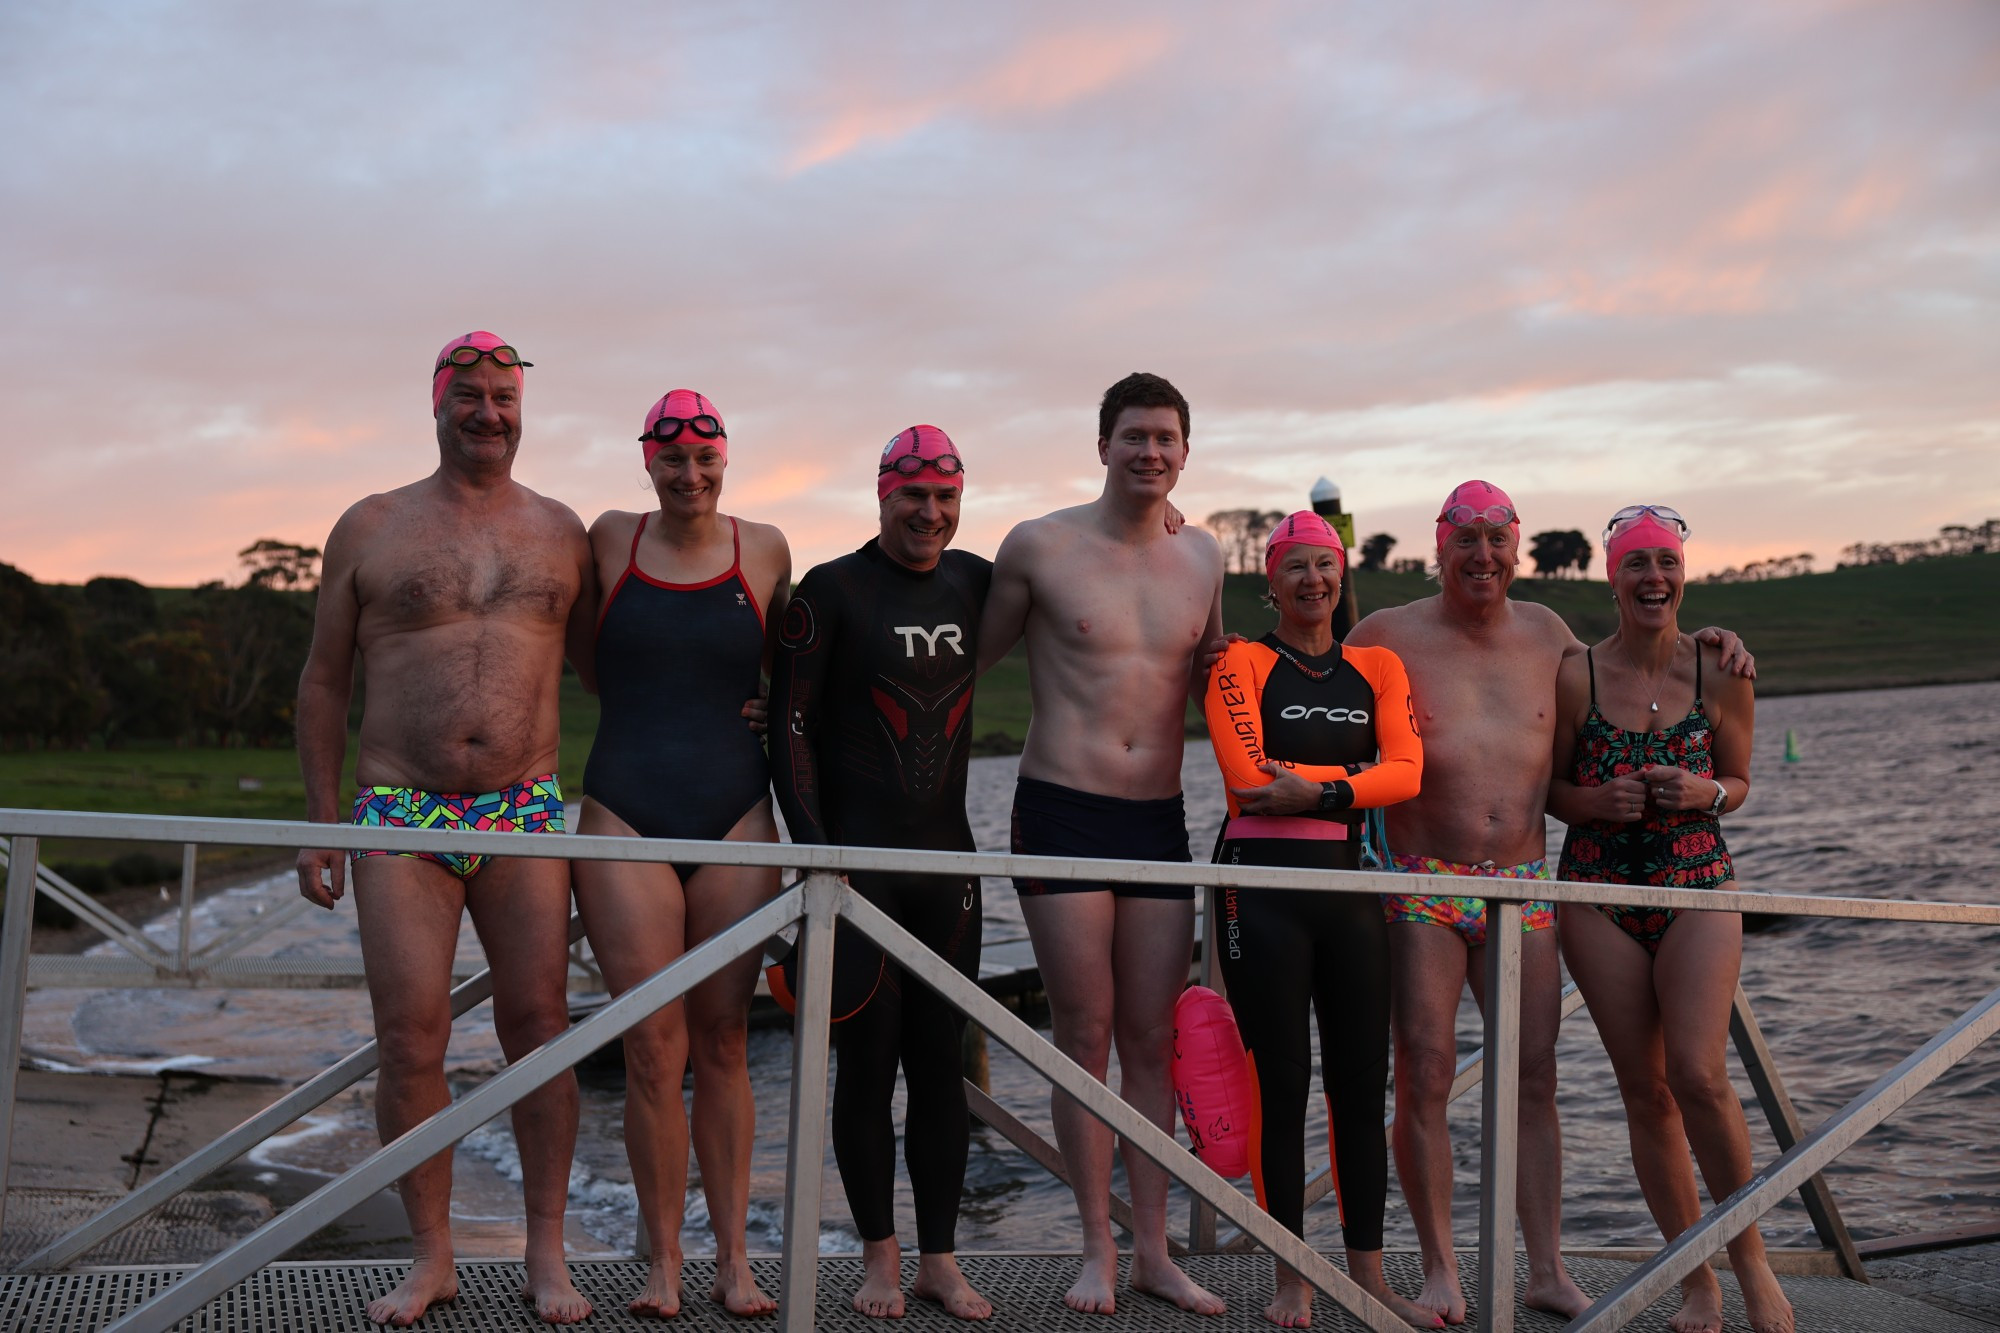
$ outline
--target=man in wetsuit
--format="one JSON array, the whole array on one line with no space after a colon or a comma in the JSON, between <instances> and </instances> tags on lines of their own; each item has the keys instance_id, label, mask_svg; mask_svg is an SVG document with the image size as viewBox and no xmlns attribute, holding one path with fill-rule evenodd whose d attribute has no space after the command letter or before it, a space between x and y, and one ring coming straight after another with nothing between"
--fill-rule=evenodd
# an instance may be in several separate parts
<instances>
[{"instance_id":1,"label":"man in wetsuit","mask_svg":"<svg viewBox=\"0 0 2000 1333\"><path fill-rule=\"evenodd\" d=\"M1417 873L1528 880L1547 878L1544 812L1552 764L1555 683L1562 658L1583 648L1554 610L1507 597L1519 560L1519 520L1510 498L1496 486L1477 480L1463 483L1446 498L1437 525L1438 594L1365 617L1344 640L1348 647L1387 646L1406 663L1424 749L1420 795L1388 808L1388 840L1398 868ZM1466 895L1397 894L1384 900L1390 951L1396 1099L1393 1136L1398 1173L1420 1242L1426 1284L1416 1302L1455 1324L1466 1317L1450 1232L1453 1171L1446 1110L1457 1057L1453 1020L1465 985L1483 1005L1487 912L1474 882ZM1590 1304L1563 1266L1560 1250L1561 1137L1556 1108L1555 1043L1560 1022L1560 976L1551 903L1529 899L1523 912L1518 1209L1531 1274L1522 1298L1528 1306L1573 1318ZM1707 628L1696 637L1725 646L1725 664L1748 676L1755 670L1733 635Z\"/></svg>"},{"instance_id":2,"label":"man in wetsuit","mask_svg":"<svg viewBox=\"0 0 2000 1333\"><path fill-rule=\"evenodd\" d=\"M772 755L777 794L794 842L974 851L965 805L979 623L993 568L980 556L947 549L958 522L964 467L952 442L933 425L901 431L885 448L877 476L881 531L860 550L810 570L786 609L771 692L779 723ZM863 1246L864 1282L851 1301L856 1311L880 1318L905 1314L892 1203L895 1138L890 1109L899 1058L908 1090L905 1159L914 1197L920 1258L912 1292L963 1319L986 1319L993 1307L969 1285L955 1261L955 1230L968 1153L968 1113L961 1071L962 1015L924 985L912 981L851 933L838 951L839 988L861 984L857 1008L836 1026L837 1075L832 1116L836 1160ZM851 885L967 977L976 981L981 940L979 880L856 872Z\"/></svg>"},{"instance_id":3,"label":"man in wetsuit","mask_svg":"<svg viewBox=\"0 0 2000 1333\"><path fill-rule=\"evenodd\" d=\"M424 480L358 501L342 515L326 542L314 637L298 694L297 735L311 821L561 833L563 805L556 775L559 679L566 646L590 634L591 551L575 513L510 479L520 433L524 361L497 336L481 331L447 343L435 365L432 390L439 467ZM449 1104L443 1063L451 1025L448 995L461 914L468 908L494 975L494 1026L508 1060L518 1059L565 1029L569 868L564 859L365 853L352 858L356 905L380 1055L376 1113L382 1141L394 1139ZM525 1295L549 1322L576 1322L592 1308L571 1283L564 1259L564 1209L578 1117L577 1084L565 1073L513 1107L527 1212ZM371 1321L406 1326L457 1293L450 1232L451 1156L447 1150L411 1171L399 1183L416 1250L409 1277L367 1307ZM344 893L347 855L306 849L297 857L301 893L329 910ZM361 794L350 809L342 801L341 778L356 652L368 686L356 765Z\"/></svg>"},{"instance_id":4,"label":"man in wetsuit","mask_svg":"<svg viewBox=\"0 0 2000 1333\"><path fill-rule=\"evenodd\" d=\"M1142 372L1111 386L1100 405L1098 455L1107 475L1096 501L1017 525L1001 544L979 640L982 667L1002 657L1026 635L1033 716L1019 770L1012 845L1018 853L1190 861L1180 784L1186 702L1201 698L1209 650L1220 651L1222 564L1216 541L1198 529L1172 538L1163 530L1168 497L1188 459L1189 406L1168 381ZM1170 1134L1174 1109L1169 1067L1173 1003L1186 983L1192 947L1193 890L1050 880L1016 880L1051 1010L1056 1046L1101 1080L1115 1042L1122 1072L1121 1097ZM1114 1313L1118 1258L1108 1210L1113 1135L1067 1095L1056 1094L1051 1111L1084 1228L1083 1271L1064 1301L1083 1313ZM1131 1284L1194 1312L1220 1314L1224 1303L1171 1264L1166 1245L1167 1174L1129 1146L1124 1152L1134 1219Z\"/></svg>"}]
</instances>

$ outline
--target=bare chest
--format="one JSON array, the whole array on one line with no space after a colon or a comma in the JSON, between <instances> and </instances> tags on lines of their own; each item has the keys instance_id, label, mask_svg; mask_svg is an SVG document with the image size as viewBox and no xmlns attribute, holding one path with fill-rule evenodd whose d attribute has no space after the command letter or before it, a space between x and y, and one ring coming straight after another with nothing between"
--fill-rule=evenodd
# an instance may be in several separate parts
<instances>
[{"instance_id":1,"label":"bare chest","mask_svg":"<svg viewBox=\"0 0 2000 1333\"><path fill-rule=\"evenodd\" d=\"M564 550L531 540L504 541L460 536L388 550L365 561L358 577L363 616L384 630L401 630L474 619L500 619L533 624L560 625L565 622L579 590L576 569Z\"/></svg>"},{"instance_id":2,"label":"bare chest","mask_svg":"<svg viewBox=\"0 0 2000 1333\"><path fill-rule=\"evenodd\" d=\"M1034 598L1037 618L1045 639L1070 654L1088 658L1110 655L1144 655L1183 662L1201 640L1211 603L1210 591L1198 578L1176 569L1146 569L1137 561L1112 564L1066 563L1037 580Z\"/></svg>"},{"instance_id":3,"label":"bare chest","mask_svg":"<svg viewBox=\"0 0 2000 1333\"><path fill-rule=\"evenodd\" d=\"M1554 734L1556 681L1561 652L1545 642L1527 640L1470 645L1457 640L1413 645L1403 655L1411 674L1413 702L1427 751L1482 756L1496 764L1545 759Z\"/></svg>"}]
</instances>

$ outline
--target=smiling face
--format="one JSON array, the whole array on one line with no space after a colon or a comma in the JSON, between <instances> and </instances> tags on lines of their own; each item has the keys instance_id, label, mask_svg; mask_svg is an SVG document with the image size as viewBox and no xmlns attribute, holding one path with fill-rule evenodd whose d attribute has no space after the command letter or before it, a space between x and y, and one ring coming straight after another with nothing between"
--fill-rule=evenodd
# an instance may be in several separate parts
<instances>
[{"instance_id":1,"label":"smiling face","mask_svg":"<svg viewBox=\"0 0 2000 1333\"><path fill-rule=\"evenodd\" d=\"M1684 595L1685 572L1680 551L1670 547L1634 548L1624 552L1610 576L1621 625L1644 630L1658 630L1677 625L1677 615Z\"/></svg>"},{"instance_id":2,"label":"smiling face","mask_svg":"<svg viewBox=\"0 0 2000 1333\"><path fill-rule=\"evenodd\" d=\"M486 469L509 464L518 446L521 420L521 386L517 372L485 359L472 366L458 369L448 384L436 415L437 437L443 457L464 466Z\"/></svg>"},{"instance_id":3,"label":"smiling face","mask_svg":"<svg viewBox=\"0 0 2000 1333\"><path fill-rule=\"evenodd\" d=\"M1333 608L1340 595L1341 563L1339 553L1327 547L1299 545L1287 548L1270 574L1271 592L1283 624L1295 630L1316 632L1330 624Z\"/></svg>"},{"instance_id":4,"label":"smiling face","mask_svg":"<svg viewBox=\"0 0 2000 1333\"><path fill-rule=\"evenodd\" d=\"M960 513L960 488L956 485L927 481L902 485L880 501L880 549L897 562L916 571L934 568L954 536Z\"/></svg>"},{"instance_id":5,"label":"smiling face","mask_svg":"<svg viewBox=\"0 0 2000 1333\"><path fill-rule=\"evenodd\" d=\"M1110 436L1098 439L1099 460L1107 467L1107 489L1142 499L1164 498L1173 488L1188 458L1188 444L1182 433L1179 413L1172 406L1126 408L1118 415Z\"/></svg>"},{"instance_id":6,"label":"smiling face","mask_svg":"<svg viewBox=\"0 0 2000 1333\"><path fill-rule=\"evenodd\" d=\"M1446 597L1465 601L1477 606L1489 606L1505 598L1519 562L1518 530L1511 524L1496 527L1481 520L1452 530L1438 551L1440 590Z\"/></svg>"},{"instance_id":7,"label":"smiling face","mask_svg":"<svg viewBox=\"0 0 2000 1333\"><path fill-rule=\"evenodd\" d=\"M681 518L699 518L715 512L723 482L726 458L714 442L701 439L684 429L679 438L661 447L648 465L647 471L659 498L663 514Z\"/></svg>"}]
</instances>

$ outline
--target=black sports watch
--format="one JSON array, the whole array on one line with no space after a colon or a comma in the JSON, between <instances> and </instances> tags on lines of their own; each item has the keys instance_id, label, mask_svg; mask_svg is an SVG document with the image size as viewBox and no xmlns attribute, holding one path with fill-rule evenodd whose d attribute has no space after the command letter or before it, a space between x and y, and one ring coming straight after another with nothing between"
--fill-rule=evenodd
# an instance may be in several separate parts
<instances>
[{"instance_id":1,"label":"black sports watch","mask_svg":"<svg viewBox=\"0 0 2000 1333\"><path fill-rule=\"evenodd\" d=\"M1317 812L1324 814L1335 813L1349 809L1353 802L1353 791L1351 786L1346 780L1334 780L1321 783L1321 792L1317 806Z\"/></svg>"}]
</instances>

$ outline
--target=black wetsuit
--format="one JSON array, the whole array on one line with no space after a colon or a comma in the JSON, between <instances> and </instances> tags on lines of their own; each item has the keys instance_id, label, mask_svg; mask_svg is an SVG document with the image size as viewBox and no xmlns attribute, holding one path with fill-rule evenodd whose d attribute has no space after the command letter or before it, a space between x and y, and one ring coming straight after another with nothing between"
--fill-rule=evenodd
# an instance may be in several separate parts
<instances>
[{"instance_id":1,"label":"black wetsuit","mask_svg":"<svg viewBox=\"0 0 2000 1333\"><path fill-rule=\"evenodd\" d=\"M601 715L584 774L583 791L643 837L719 840L769 792L769 769L763 745L741 715L742 704L759 693L765 637L763 610L740 570L740 532L735 537L736 558L724 574L697 584L673 584L647 576L636 563L648 514L638 523L626 569L605 600L596 633L596 667ZM695 867L675 866L684 883Z\"/></svg>"},{"instance_id":2,"label":"black wetsuit","mask_svg":"<svg viewBox=\"0 0 2000 1333\"><path fill-rule=\"evenodd\" d=\"M933 571L915 572L885 556L873 539L859 551L814 568L800 584L786 611L773 678L773 767L778 798L794 842L974 851L965 809L977 628L991 578L990 562L949 549ZM952 1252L967 1159L969 1123L961 1072L962 1015L891 964L865 1006L834 1029L838 1061L833 1114L834 1149L854 1219L864 1241L893 1236L894 1129L890 1108L899 1059L909 1094L904 1143L922 1253ZM854 873L850 883L969 979L977 979L982 908L979 880ZM842 973L855 963L855 936L838 947Z\"/></svg>"}]
</instances>

